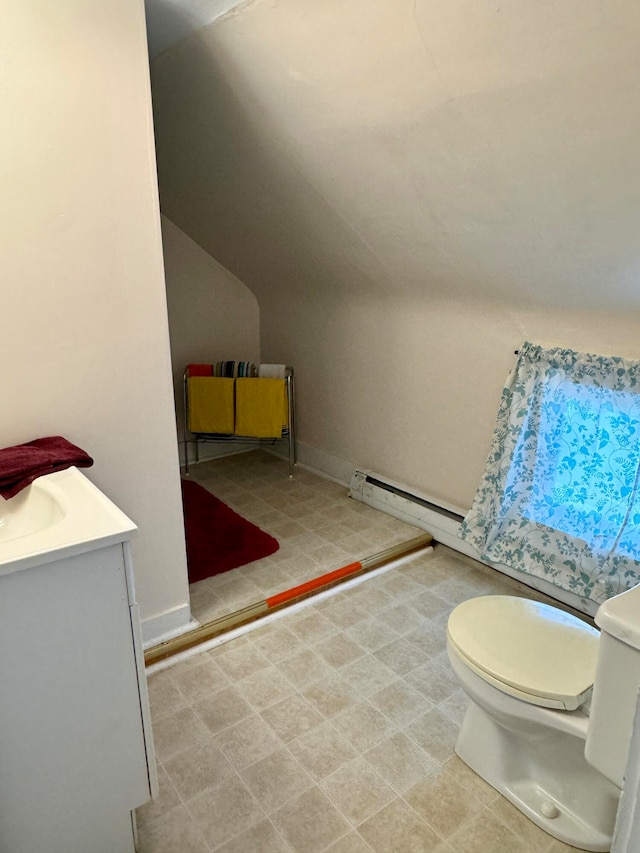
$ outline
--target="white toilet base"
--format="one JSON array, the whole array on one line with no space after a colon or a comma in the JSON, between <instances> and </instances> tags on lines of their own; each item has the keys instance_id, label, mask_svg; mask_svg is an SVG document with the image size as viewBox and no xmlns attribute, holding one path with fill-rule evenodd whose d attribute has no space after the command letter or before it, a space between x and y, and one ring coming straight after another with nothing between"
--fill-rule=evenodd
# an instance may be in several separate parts
<instances>
[{"instance_id":1,"label":"white toilet base","mask_svg":"<svg viewBox=\"0 0 640 853\"><path fill-rule=\"evenodd\" d=\"M528 720L508 720L508 728L502 725L475 702L471 700L454 750L464 762L536 824L552 836L568 844L590 851L610 851L619 794L618 790L586 762L584 755L584 740L550 728L533 724ZM511 702L522 703L510 697Z\"/></svg>"}]
</instances>

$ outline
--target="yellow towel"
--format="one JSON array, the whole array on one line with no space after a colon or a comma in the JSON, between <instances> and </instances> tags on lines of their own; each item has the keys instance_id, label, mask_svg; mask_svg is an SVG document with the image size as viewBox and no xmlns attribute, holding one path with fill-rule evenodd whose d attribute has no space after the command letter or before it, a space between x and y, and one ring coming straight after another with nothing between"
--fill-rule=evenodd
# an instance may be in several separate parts
<instances>
[{"instance_id":1,"label":"yellow towel","mask_svg":"<svg viewBox=\"0 0 640 853\"><path fill-rule=\"evenodd\" d=\"M190 431L194 433L209 433L234 434L234 379L224 377L196 376L188 378L188 389L189 415L188 422Z\"/></svg>"},{"instance_id":2,"label":"yellow towel","mask_svg":"<svg viewBox=\"0 0 640 853\"><path fill-rule=\"evenodd\" d=\"M259 438L281 438L283 422L283 412L286 413L285 380L270 378L237 378L236 383L236 422L235 433L240 436L251 436Z\"/></svg>"}]
</instances>

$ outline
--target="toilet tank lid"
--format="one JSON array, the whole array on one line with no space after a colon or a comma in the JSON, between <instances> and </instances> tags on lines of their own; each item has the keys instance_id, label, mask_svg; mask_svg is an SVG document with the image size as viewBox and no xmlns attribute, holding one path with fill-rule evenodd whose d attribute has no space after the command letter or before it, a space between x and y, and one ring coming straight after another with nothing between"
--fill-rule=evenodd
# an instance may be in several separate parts
<instances>
[{"instance_id":1,"label":"toilet tank lid","mask_svg":"<svg viewBox=\"0 0 640 853\"><path fill-rule=\"evenodd\" d=\"M539 697L559 700L566 707L576 707L580 699L593 684L597 656L599 632L582 620L560 609L538 602L518 597L496 595L470 599L457 606L450 615L448 625L449 639L475 666L496 680L523 693Z\"/></svg>"},{"instance_id":2,"label":"toilet tank lid","mask_svg":"<svg viewBox=\"0 0 640 853\"><path fill-rule=\"evenodd\" d=\"M604 602L599 608L595 617L596 624L600 627L603 632L616 638L635 649L640 649L640 584Z\"/></svg>"}]
</instances>

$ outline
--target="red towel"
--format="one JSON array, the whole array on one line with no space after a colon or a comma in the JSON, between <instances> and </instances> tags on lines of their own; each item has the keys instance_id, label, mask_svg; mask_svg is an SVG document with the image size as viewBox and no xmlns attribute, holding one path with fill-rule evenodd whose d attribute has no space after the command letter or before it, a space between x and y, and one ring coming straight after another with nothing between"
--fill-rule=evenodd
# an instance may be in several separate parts
<instances>
[{"instance_id":1,"label":"red towel","mask_svg":"<svg viewBox=\"0 0 640 853\"><path fill-rule=\"evenodd\" d=\"M13 497L38 477L73 466L80 467L90 467L94 460L83 450L60 436L52 436L38 439L16 446L0 449L0 496L6 499Z\"/></svg>"}]
</instances>

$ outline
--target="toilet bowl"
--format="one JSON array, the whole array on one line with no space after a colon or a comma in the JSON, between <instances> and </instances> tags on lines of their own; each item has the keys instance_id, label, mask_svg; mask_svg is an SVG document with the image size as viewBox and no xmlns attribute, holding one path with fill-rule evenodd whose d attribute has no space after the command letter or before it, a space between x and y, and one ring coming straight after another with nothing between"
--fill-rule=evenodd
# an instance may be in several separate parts
<instances>
[{"instance_id":1,"label":"toilet bowl","mask_svg":"<svg viewBox=\"0 0 640 853\"><path fill-rule=\"evenodd\" d=\"M601 633L583 621L555 607L512 596L483 596L463 602L453 610L448 620L447 649L451 665L470 702L454 749L461 759L541 828L565 843L590 851L610 850L640 678L640 586L602 604L596 617Z\"/></svg>"}]
</instances>

